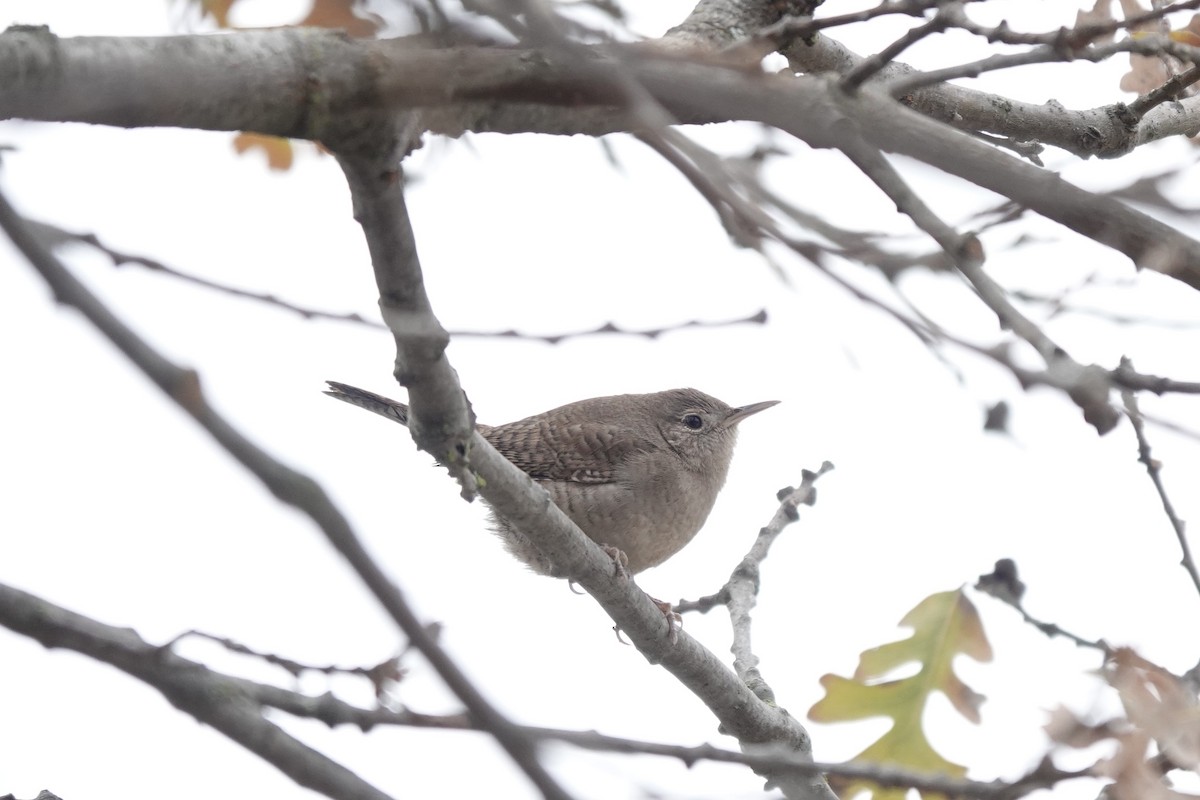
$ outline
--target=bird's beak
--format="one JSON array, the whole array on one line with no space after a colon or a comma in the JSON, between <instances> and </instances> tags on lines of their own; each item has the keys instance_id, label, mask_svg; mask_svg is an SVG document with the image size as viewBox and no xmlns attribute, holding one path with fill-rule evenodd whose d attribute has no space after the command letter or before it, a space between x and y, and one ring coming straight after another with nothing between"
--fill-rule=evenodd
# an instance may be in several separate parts
<instances>
[{"instance_id":1,"label":"bird's beak","mask_svg":"<svg viewBox=\"0 0 1200 800\"><path fill-rule=\"evenodd\" d=\"M723 427L733 427L746 418L776 405L781 401L764 401L733 409L723 422Z\"/></svg>"}]
</instances>

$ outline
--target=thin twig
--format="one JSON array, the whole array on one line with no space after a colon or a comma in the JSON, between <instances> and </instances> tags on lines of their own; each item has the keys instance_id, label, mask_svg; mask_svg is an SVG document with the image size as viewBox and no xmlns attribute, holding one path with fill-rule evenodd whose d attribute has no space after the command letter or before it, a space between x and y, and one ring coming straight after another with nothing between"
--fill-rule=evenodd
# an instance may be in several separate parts
<instances>
[{"instance_id":1,"label":"thin twig","mask_svg":"<svg viewBox=\"0 0 1200 800\"><path fill-rule=\"evenodd\" d=\"M1115 651L1103 640L1090 640L1073 633L1054 623L1046 622L1036 619L1026 611L1022 602L1025 586L1019 579L1015 562L1008 558L997 560L992 573L980 576L974 588L995 598L1012 607L1020 613L1025 622L1033 626L1050 638L1061 636L1070 640L1078 646L1099 650L1107 660Z\"/></svg>"},{"instance_id":2,"label":"thin twig","mask_svg":"<svg viewBox=\"0 0 1200 800\"><path fill-rule=\"evenodd\" d=\"M1148 413L1141 412L1141 416L1144 422L1187 438L1200 443L1200 430L1184 426L1174 421Z\"/></svg>"},{"instance_id":3,"label":"thin twig","mask_svg":"<svg viewBox=\"0 0 1200 800\"><path fill-rule=\"evenodd\" d=\"M1066 301L1063 296L1053 297L1022 291L1011 291L1012 297L1025 302L1042 304L1048 306L1048 312L1051 317L1063 314L1074 314L1088 317L1121 326L1141 326L1171 330L1190 331L1200 329L1200 319L1161 319L1146 315L1120 313L1097 307L1071 303ZM1130 375L1129 380L1148 380L1155 384L1162 387L1161 391L1183 391L1191 393L1200 392L1200 383L1179 382L1164 378L1156 378L1144 375L1139 377ZM1124 379L1124 373L1114 369L1114 381L1120 384ZM1151 389L1149 385L1130 388Z\"/></svg>"},{"instance_id":4,"label":"thin twig","mask_svg":"<svg viewBox=\"0 0 1200 800\"><path fill-rule=\"evenodd\" d=\"M840 148L862 172L867 177L894 202L898 210L911 218L918 228L930 236L943 250L950 261L961 269L964 264L978 265L983 260L982 245L974 234L961 234L950 225L939 218L933 211L913 190L878 148L868 144L859 136L848 130L842 139Z\"/></svg>"},{"instance_id":5,"label":"thin twig","mask_svg":"<svg viewBox=\"0 0 1200 800\"><path fill-rule=\"evenodd\" d=\"M934 16L926 22L909 30L900 38L873 56L866 58L843 76L840 83L842 90L849 92L856 91L859 87L915 43L933 34L944 32L955 20L949 10L952 5L939 5Z\"/></svg>"},{"instance_id":6,"label":"thin twig","mask_svg":"<svg viewBox=\"0 0 1200 800\"><path fill-rule=\"evenodd\" d=\"M1113 429L1119 420L1119 414L1109 402L1110 382L1107 371L1095 365L1084 365L1075 360L1035 323L1019 311L1008 298L1006 291L975 263L962 263L959 270L969 281L985 304L995 312L1001 324L1012 331L1036 350L1046 364L1046 371L1037 379L1062 388L1081 410L1085 418L1101 435ZM1010 366L1015 374L1019 374L1015 366Z\"/></svg>"},{"instance_id":7,"label":"thin twig","mask_svg":"<svg viewBox=\"0 0 1200 800\"><path fill-rule=\"evenodd\" d=\"M1194 65L1183 72L1170 78L1160 86L1139 97L1127 104L1129 111L1140 121L1150 110L1163 103L1176 101L1188 87L1200 81L1200 65Z\"/></svg>"},{"instance_id":8,"label":"thin twig","mask_svg":"<svg viewBox=\"0 0 1200 800\"><path fill-rule=\"evenodd\" d=\"M1086 420L1102 434L1112 429L1120 417L1108 402L1109 386L1106 372L1099 367L1082 365L1073 359L1036 324L1017 309L1008 298L1004 289L982 270L983 249L973 234L960 234L938 217L909 187L880 151L866 143L848 130L842 139L841 148L861 170L895 202L898 209L910 216L917 225L935 239L981 299L997 316L1001 324L1034 347L1046 364L1046 372L1038 378L1064 389L1082 411Z\"/></svg>"},{"instance_id":9,"label":"thin twig","mask_svg":"<svg viewBox=\"0 0 1200 800\"><path fill-rule=\"evenodd\" d=\"M681 613L694 610L705 611L717 604L725 604L729 610L733 632L732 651L734 655L734 667L739 676L764 702L774 703L774 694L758 670L758 658L754 655L751 640L752 623L750 613L756 604L761 566L768 554L773 543L787 526L799 520L799 505L814 505L816 497L815 481L835 467L826 460L817 471L803 470L800 487L786 487L777 493L778 506L770 522L760 530L747 554L743 557L723 587L716 593L696 601L681 600L674 608Z\"/></svg>"},{"instance_id":10,"label":"thin twig","mask_svg":"<svg viewBox=\"0 0 1200 800\"><path fill-rule=\"evenodd\" d=\"M317 673L325 675L342 675L362 677L370 681L375 688L376 697L382 696L388 686L401 680L405 671L400 665L400 656L394 656L378 664L368 667L348 667L329 664L325 665L307 664L276 654L256 650L247 645L228 638L193 629L179 634L162 647L173 648L184 639L191 637L200 638L219 644L230 652L252 657L281 668L297 679L307 673Z\"/></svg>"},{"instance_id":11,"label":"thin twig","mask_svg":"<svg viewBox=\"0 0 1200 800\"><path fill-rule=\"evenodd\" d=\"M109 257L115 266L134 264L206 289L261 303L296 314L306 319L317 319L351 323L386 331L388 327L379 321L368 319L356 312L331 312L286 301L271 293L251 291L195 275L148 257L123 252L107 246L94 234L73 232L42 222L26 220L30 227L45 243L54 246L67 242L76 242L88 245ZM610 321L593 328L547 334L534 334L511 329L495 331L449 330L451 338L510 338L529 341L538 341L553 345L573 339L601 335L623 335L654 340L666 334L692 328L721 328L744 324L765 324L768 318L766 308L752 314L734 319L714 321L693 320L651 328L627 328Z\"/></svg>"},{"instance_id":12,"label":"thin twig","mask_svg":"<svg viewBox=\"0 0 1200 800\"><path fill-rule=\"evenodd\" d=\"M1186 381L1181 381L1164 377L1140 373L1133 369L1131 362L1123 358L1118 367L1110 372L1113 383L1124 388L1137 391L1144 390L1160 395L1170 392L1186 394L1195 394L1200 393L1200 382Z\"/></svg>"},{"instance_id":13,"label":"thin twig","mask_svg":"<svg viewBox=\"0 0 1200 800\"><path fill-rule=\"evenodd\" d=\"M818 18L789 16L757 31L752 35L751 40L767 40L780 45L796 38L807 37L820 31L849 24L865 22L878 17L889 15L923 16L929 9L938 7L940 0L885 0L878 5L862 11ZM968 2L979 2L982 0L964 0Z\"/></svg>"},{"instance_id":14,"label":"thin twig","mask_svg":"<svg viewBox=\"0 0 1200 800\"><path fill-rule=\"evenodd\" d=\"M1182 552L1181 565L1189 575L1196 589L1200 594L1200 574L1195 563L1186 534L1186 523L1178 517L1161 477L1161 463L1152 457L1150 444L1145 434L1144 427L1135 393L1128 389L1123 389L1122 396L1127 414L1132 424L1138 443L1138 460L1144 465L1162 504L1165 513L1174 531ZM1132 368L1132 361L1122 357L1121 366Z\"/></svg>"},{"instance_id":15,"label":"thin twig","mask_svg":"<svg viewBox=\"0 0 1200 800\"><path fill-rule=\"evenodd\" d=\"M956 79L977 77L983 73L1042 63L1059 63L1067 60L1060 48L1052 43L1023 52L990 56L973 62L935 70L915 71L885 82L884 91L894 97L903 97L917 90ZM1152 39L1127 39L1105 45L1091 45L1071 52L1069 59L1094 62L1104 61L1119 53L1130 53L1146 55L1159 55L1165 53L1188 62L1200 60L1200 48L1157 37ZM1130 113L1126 124L1136 125L1137 118ZM1128 109L1119 103L1110 107Z\"/></svg>"},{"instance_id":16,"label":"thin twig","mask_svg":"<svg viewBox=\"0 0 1200 800\"><path fill-rule=\"evenodd\" d=\"M1122 30L1133 30L1141 28L1149 22L1162 22L1169 14L1200 8L1200 0L1184 0L1178 3L1165 5L1122 19L1113 19L1109 22L1080 25L1073 28L1064 27L1046 33L1022 33L1012 30L1004 21L996 26L986 26L975 22L963 14L956 22L957 26L992 43L1000 43L1012 45L1048 45L1058 48L1066 54L1073 54L1075 50L1097 39L1111 36Z\"/></svg>"},{"instance_id":17,"label":"thin twig","mask_svg":"<svg viewBox=\"0 0 1200 800\"><path fill-rule=\"evenodd\" d=\"M1014 781L977 781L911 770L890 765L864 762L804 762L792 755L782 753L736 752L705 745L690 747L637 741L602 735L591 731L581 732L529 728L530 734L548 740L569 742L579 747L614 752L642 753L677 758L688 766L702 760L748 765L757 771L786 768L810 774L834 775L850 779L869 781L883 787L916 788L922 792L952 797L977 798L981 800L1014 800L1037 790L1051 787L1063 781L1093 777L1090 768L1081 770L1061 770L1048 759Z\"/></svg>"},{"instance_id":18,"label":"thin twig","mask_svg":"<svg viewBox=\"0 0 1200 800\"><path fill-rule=\"evenodd\" d=\"M1061 28L1054 32L1025 34L1014 31L1005 24L993 27L980 26L965 18L963 24L956 23L956 27L961 27L992 42L1008 44L1053 44L1068 40L1081 44L1112 35L1121 30L1135 28L1147 22L1159 20L1171 14L1200 7L1200 0L1185 0L1181 2L1159 7L1128 18L1070 28ZM843 25L862 22L881 16L892 14L918 16L939 5L939 0L886 0L875 7L862 11L815 19L811 17L787 17L754 33L754 38L768 39L781 45L795 38L810 36L814 33Z\"/></svg>"}]
</instances>

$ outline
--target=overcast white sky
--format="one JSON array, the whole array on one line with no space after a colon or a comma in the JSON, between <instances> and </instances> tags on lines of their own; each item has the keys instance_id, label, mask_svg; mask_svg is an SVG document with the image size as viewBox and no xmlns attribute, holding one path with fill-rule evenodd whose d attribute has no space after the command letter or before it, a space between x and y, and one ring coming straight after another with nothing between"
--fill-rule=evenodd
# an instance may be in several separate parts
<instances>
[{"instance_id":1,"label":"overcast white sky","mask_svg":"<svg viewBox=\"0 0 1200 800\"><path fill-rule=\"evenodd\" d=\"M1131 646L1177 672L1200 659L1193 636L1200 600L1178 564L1178 546L1140 465L1128 424L1100 439L1067 400L1040 389L1026 395L1003 371L952 349L949 367L883 315L868 310L804 264L788 260L783 281L755 255L733 249L705 203L668 167L629 137L609 137L620 170L591 139L482 136L430 143L414 158L411 209L432 302L448 329L558 333L613 322L635 328L737 318L767 308L769 325L671 333L656 340L596 336L553 345L504 339L456 338L449 354L482 421L501 423L587 396L694 385L735 405L776 398L783 404L745 423L728 486L704 531L686 551L637 581L657 598L695 597L716 590L775 509L774 492L827 459L838 468L819 482L819 501L780 541L765 569L755 634L764 673L782 704L801 717L820 696L819 675L852 673L860 651L897 637L896 621L924 596L971 582L1001 557L1015 557L1029 586L1029 610L1084 635ZM194 627L309 663L372 664L396 651L398 635L309 522L278 504L73 312L56 307L37 275L2 241L0 469L4 469L0 579L158 643ZM495 703L519 721L656 740L730 745L700 702L615 637L595 603L520 567L483 529L483 508L462 504L455 488L399 428L321 396L326 378L393 394L391 337L376 329L311 320L125 267L82 249L63 254L79 276L170 358L198 369L213 403L261 445L323 482L422 614L445 625L444 642ZM324 309L375 314L372 273L336 163L305 148L290 173L269 173L258 156L235 157L226 134L11 123L0 125L3 191L22 212L195 274ZM29 798L45 787L65 798L302 796L307 792L116 671L0 631L0 792ZM1043 638L986 597L977 599L997 653L993 665L960 664L968 683L989 696L978 728L937 707L934 745L982 779L1019 775L1045 754L1044 709L1065 702L1081 714L1111 712L1089 654ZM527 783L485 737L423 731L333 731L281 717L277 720L396 796L533 796ZM1197 294L1043 222L1022 229L1046 241L1011 250L1016 229L988 235L989 270L1010 287L1052 291L1095 272L1133 285L1087 292L1080 300L1171 320L1200 321ZM580 754L563 748L550 761L579 797L757 797L760 782L740 769ZM768 176L805 206L848 226L906 232L893 207L836 155L784 142L796 155ZM1112 365L1125 353L1144 371L1197 380L1198 329L1119 327L1077 318L1051 321L1049 329L1080 361ZM47 23L58 35L153 35L179 29L180 11L156 0L113 4L0 0L0 22ZM1114 101L1120 66L1074 65L988 79L1023 99L1084 107ZM992 341L995 321L954 278L911 275L901 287L934 318L974 341ZM1088 187L1195 162L1191 145L1168 141L1115 163L1081 163L1052 151L1047 164ZM1200 445L1151 428L1181 517L1196 519ZM958 224L996 199L909 163L904 168L939 211ZM876 724L812 727L818 759L848 759L883 729ZM398 700L421 712L458 708L416 658ZM286 677L192 641L181 650L221 668L286 682ZM687 618L686 629L720 655L729 647L724 614ZM755 139L752 127L691 131L704 141L740 153ZM656 36L689 10L674 0L635 20L638 31ZM1011 438L982 432L983 407L1003 398L1013 405ZM1144 408L1200 429L1194 402L1146 398ZM1001 4L1015 21L1047 28L1072 20L1029 17L1035 3ZM889 297L881 278L849 268L856 283ZM337 682L346 697L370 703L365 687ZM1177 196L1196 203L1194 180L1176 184ZM1060 797L1095 796L1094 786L1060 792ZM846 39L869 50L864 33Z\"/></svg>"}]
</instances>

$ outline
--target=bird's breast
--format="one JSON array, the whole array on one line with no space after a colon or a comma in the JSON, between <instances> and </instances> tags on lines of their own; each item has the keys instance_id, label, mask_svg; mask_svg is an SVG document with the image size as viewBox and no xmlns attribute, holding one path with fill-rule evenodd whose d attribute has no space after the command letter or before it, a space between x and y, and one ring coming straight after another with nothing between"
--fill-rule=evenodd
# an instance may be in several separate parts
<instances>
[{"instance_id":1,"label":"bird's breast","mask_svg":"<svg viewBox=\"0 0 1200 800\"><path fill-rule=\"evenodd\" d=\"M598 543L618 548L626 554L630 571L635 573L661 563L689 543L705 522L714 504L719 485L701 475L685 468L675 459L662 463L662 458L634 458L615 473L613 482L594 484L565 481L542 481L554 502L591 538Z\"/></svg>"}]
</instances>

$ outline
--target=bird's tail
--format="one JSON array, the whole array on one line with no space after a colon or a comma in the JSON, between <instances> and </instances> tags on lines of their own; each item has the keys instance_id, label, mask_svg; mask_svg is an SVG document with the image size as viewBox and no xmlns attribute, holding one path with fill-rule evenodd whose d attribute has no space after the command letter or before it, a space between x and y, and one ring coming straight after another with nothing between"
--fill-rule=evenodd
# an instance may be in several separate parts
<instances>
[{"instance_id":1,"label":"bird's tail","mask_svg":"<svg viewBox=\"0 0 1200 800\"><path fill-rule=\"evenodd\" d=\"M353 386L332 381L327 381L329 389L323 392L327 395L375 413L406 426L408 421L408 405Z\"/></svg>"}]
</instances>

